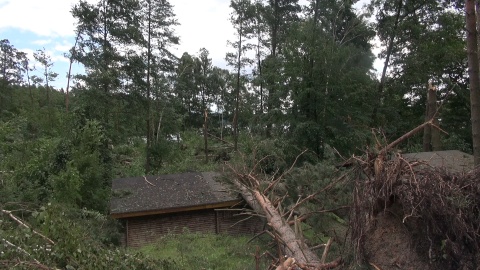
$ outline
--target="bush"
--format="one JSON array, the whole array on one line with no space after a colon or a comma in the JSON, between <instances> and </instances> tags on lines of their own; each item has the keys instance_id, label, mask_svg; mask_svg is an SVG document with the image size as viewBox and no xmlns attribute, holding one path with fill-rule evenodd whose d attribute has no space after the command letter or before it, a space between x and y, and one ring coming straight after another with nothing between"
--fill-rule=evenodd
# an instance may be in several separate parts
<instances>
[{"instance_id":1,"label":"bush","mask_svg":"<svg viewBox=\"0 0 480 270\"><path fill-rule=\"evenodd\" d=\"M146 257L138 253L130 253L112 244L118 241L118 234L111 228L116 228L116 221L112 220L98 212L84 210L57 204L49 204L37 209L30 209L31 213L23 216L34 229L54 241L53 245L44 238L21 226L5 215L0 214L0 238L2 249L0 253L0 268L5 267L11 269L31 269L36 265L44 268L81 269L178 269L175 264L167 260L157 260Z\"/></svg>"}]
</instances>

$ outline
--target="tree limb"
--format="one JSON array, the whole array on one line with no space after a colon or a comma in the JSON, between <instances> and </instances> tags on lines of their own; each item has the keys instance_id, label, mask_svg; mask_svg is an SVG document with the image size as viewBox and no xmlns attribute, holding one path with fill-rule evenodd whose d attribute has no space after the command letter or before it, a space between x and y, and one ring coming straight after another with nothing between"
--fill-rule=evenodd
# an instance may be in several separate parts
<instances>
[{"instance_id":1,"label":"tree limb","mask_svg":"<svg viewBox=\"0 0 480 270\"><path fill-rule=\"evenodd\" d=\"M49 238L35 230L25 223L25 222L13 215L11 211L0 209L1 212L8 215L10 218L22 226L29 229L35 234L41 237L53 245L55 244L55 242Z\"/></svg>"},{"instance_id":2,"label":"tree limb","mask_svg":"<svg viewBox=\"0 0 480 270\"><path fill-rule=\"evenodd\" d=\"M32 258L35 262L39 264L39 261L32 257L32 255L22 248L12 243L7 240L2 238L2 241L7 245L13 247L22 253L23 253Z\"/></svg>"}]
</instances>

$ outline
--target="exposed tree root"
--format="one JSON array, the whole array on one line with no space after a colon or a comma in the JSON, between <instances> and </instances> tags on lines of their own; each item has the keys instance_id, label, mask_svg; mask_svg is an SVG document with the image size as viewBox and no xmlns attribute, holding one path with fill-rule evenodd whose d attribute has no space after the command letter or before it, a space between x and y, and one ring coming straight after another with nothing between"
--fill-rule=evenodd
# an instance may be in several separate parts
<instances>
[{"instance_id":1,"label":"exposed tree root","mask_svg":"<svg viewBox=\"0 0 480 270\"><path fill-rule=\"evenodd\" d=\"M396 206L395 214L400 216L400 220L414 237L417 245L428 246L417 251L432 264L437 264L450 269L474 269L480 266L480 197L480 170L475 170L465 174L449 172L444 168L433 168L422 162L406 160L401 154L390 152L394 147L432 123L429 120L383 148L377 153L368 152L362 157L355 157L350 160L354 164L355 178L354 201L351 210L350 228L352 233L351 239L356 249L356 253L359 261L364 261L365 238L368 231L373 225L377 214L389 211L390 207Z\"/></svg>"}]
</instances>

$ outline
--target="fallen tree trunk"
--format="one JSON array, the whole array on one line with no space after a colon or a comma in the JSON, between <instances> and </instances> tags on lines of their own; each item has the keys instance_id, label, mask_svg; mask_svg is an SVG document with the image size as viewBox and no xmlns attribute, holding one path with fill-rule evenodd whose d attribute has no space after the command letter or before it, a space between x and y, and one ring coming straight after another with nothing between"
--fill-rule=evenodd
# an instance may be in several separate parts
<instances>
[{"instance_id":1,"label":"fallen tree trunk","mask_svg":"<svg viewBox=\"0 0 480 270\"><path fill-rule=\"evenodd\" d=\"M277 233L279 238L283 241L287 248L286 251L287 255L296 259L297 262L305 264L310 263L320 263L320 260L317 255L313 252L301 241L297 239L294 231L282 217L282 216L278 211L272 204L268 198L257 190L253 189L249 192L251 192L255 199L261 207L270 227Z\"/></svg>"},{"instance_id":2,"label":"fallen tree trunk","mask_svg":"<svg viewBox=\"0 0 480 270\"><path fill-rule=\"evenodd\" d=\"M318 255L302 241L298 239L294 231L283 217L284 216L258 188L258 180L250 174L247 175L237 174L237 179L232 180L234 184L240 191L243 197L253 210L259 214L264 215L267 220L268 224L273 230L278 237L285 246L285 252L288 257L295 259L295 264L302 269L332 269L340 265L342 261L339 259L330 263L322 263Z\"/></svg>"}]
</instances>

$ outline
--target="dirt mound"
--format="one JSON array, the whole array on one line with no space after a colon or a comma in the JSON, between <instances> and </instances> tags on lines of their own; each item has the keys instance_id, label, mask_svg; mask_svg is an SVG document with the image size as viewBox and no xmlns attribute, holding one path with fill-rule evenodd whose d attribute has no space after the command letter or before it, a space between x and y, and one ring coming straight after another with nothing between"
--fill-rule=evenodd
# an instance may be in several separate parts
<instances>
[{"instance_id":1,"label":"dirt mound","mask_svg":"<svg viewBox=\"0 0 480 270\"><path fill-rule=\"evenodd\" d=\"M352 240L356 247L357 260L371 265L377 269L480 269L480 200L480 170L472 171L468 173L452 173L443 168L434 168L423 162L408 161L399 154L388 159L380 155L367 154L364 160L359 159L356 168L354 200L351 216L351 224Z\"/></svg>"},{"instance_id":2,"label":"dirt mound","mask_svg":"<svg viewBox=\"0 0 480 270\"><path fill-rule=\"evenodd\" d=\"M365 260L371 265L380 269L397 269L412 270L423 269L428 270L432 268L417 251L417 244L410 231L402 222L402 218L392 212L393 208L378 214L372 222L369 230L365 236L364 252Z\"/></svg>"}]
</instances>

